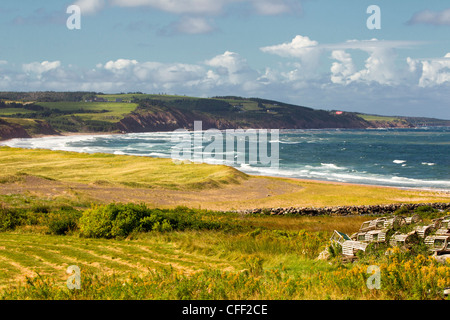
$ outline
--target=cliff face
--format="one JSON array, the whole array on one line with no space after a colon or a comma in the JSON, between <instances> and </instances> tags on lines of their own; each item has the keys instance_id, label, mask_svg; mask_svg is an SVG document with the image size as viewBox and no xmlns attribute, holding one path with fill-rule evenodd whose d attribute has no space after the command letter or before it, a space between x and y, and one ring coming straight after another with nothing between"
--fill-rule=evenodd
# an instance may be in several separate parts
<instances>
[{"instance_id":1,"label":"cliff face","mask_svg":"<svg viewBox=\"0 0 450 320\"><path fill-rule=\"evenodd\" d=\"M203 130L214 128L221 130L228 129L246 129L250 128L257 129L314 129L337 128L366 128L370 127L370 123L362 119L351 114L340 116L336 116L325 112L319 116L299 117L287 117L281 118L268 115L260 118L254 118L236 115L234 118L215 116L203 113L195 113L187 111L182 111L174 109L160 111L147 111L130 114L120 121L117 125L118 130L125 132L142 132L165 131L173 131L177 129L183 128L188 130L193 129L194 121L202 121L202 126Z\"/></svg>"},{"instance_id":2,"label":"cliff face","mask_svg":"<svg viewBox=\"0 0 450 320\"><path fill-rule=\"evenodd\" d=\"M38 134L41 135L58 135L59 133L49 124L45 121L39 120L35 120L35 122L30 130L32 135Z\"/></svg>"},{"instance_id":3,"label":"cliff face","mask_svg":"<svg viewBox=\"0 0 450 320\"><path fill-rule=\"evenodd\" d=\"M34 136L41 135L55 135L60 134L45 121L41 120L33 120L29 121L25 124L21 125L16 123L10 122L6 120L0 119L0 140L4 140L16 138L30 138Z\"/></svg>"},{"instance_id":4,"label":"cliff face","mask_svg":"<svg viewBox=\"0 0 450 320\"><path fill-rule=\"evenodd\" d=\"M30 136L25 129L21 126L17 124L15 124L9 123L1 119L0 120L0 141L15 138L30 138Z\"/></svg>"},{"instance_id":5,"label":"cliff face","mask_svg":"<svg viewBox=\"0 0 450 320\"><path fill-rule=\"evenodd\" d=\"M172 109L168 111L163 111L147 112L133 113L127 116L118 123L117 126L118 130L126 132L142 132L165 131L173 131L180 128L189 129L193 129L194 121L202 121L202 128L205 130L212 128L223 129L228 129L233 128L233 123L229 121L217 119L203 115L199 115L189 112L183 112Z\"/></svg>"},{"instance_id":6,"label":"cliff face","mask_svg":"<svg viewBox=\"0 0 450 320\"><path fill-rule=\"evenodd\" d=\"M415 126L405 120L400 120L402 121L370 121L370 125L371 124L370 128L411 128Z\"/></svg>"}]
</instances>

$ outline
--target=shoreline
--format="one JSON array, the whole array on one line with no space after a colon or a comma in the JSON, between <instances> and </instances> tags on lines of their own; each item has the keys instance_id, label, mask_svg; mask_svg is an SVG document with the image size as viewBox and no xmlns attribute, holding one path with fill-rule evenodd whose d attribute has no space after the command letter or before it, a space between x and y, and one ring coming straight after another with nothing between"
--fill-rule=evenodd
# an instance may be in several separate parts
<instances>
[{"instance_id":1,"label":"shoreline","mask_svg":"<svg viewBox=\"0 0 450 320\"><path fill-rule=\"evenodd\" d=\"M249 176L254 177L259 177L277 179L283 179L295 181L300 182L311 183L328 184L348 186L363 187L370 187L386 189L390 189L410 191L421 191L426 192L441 193L446 195L450 195L450 190L443 189L439 189L420 187L409 187L393 186L373 184L368 184L338 181L322 180L303 178L290 177L280 176L274 176L251 174L246 173L238 169L239 168L231 167ZM59 137L82 136L111 136L128 134L129 133L94 132L90 133L82 132L84 133L74 132L66 132L55 135L49 135L43 134L39 135L35 135L30 138L13 138L4 140L0 140L0 146L6 146L2 143L16 139L22 139L49 138ZM152 158L162 158L158 157L152 156ZM156 132L148 132L151 133L158 133Z\"/></svg>"}]
</instances>

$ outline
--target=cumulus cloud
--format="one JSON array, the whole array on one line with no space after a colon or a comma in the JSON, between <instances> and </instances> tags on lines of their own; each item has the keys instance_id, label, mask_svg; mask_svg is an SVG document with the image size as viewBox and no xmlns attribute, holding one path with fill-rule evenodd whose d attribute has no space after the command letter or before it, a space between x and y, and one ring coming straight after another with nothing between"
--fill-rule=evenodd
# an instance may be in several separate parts
<instances>
[{"instance_id":1,"label":"cumulus cloud","mask_svg":"<svg viewBox=\"0 0 450 320\"><path fill-rule=\"evenodd\" d=\"M138 64L139 63L135 60L121 59L119 59L115 61L109 61L105 64L104 68L107 70L113 71L114 72L120 71L125 69L129 69L129 68Z\"/></svg>"},{"instance_id":2,"label":"cumulus cloud","mask_svg":"<svg viewBox=\"0 0 450 320\"><path fill-rule=\"evenodd\" d=\"M204 79L205 75L205 71L202 66L189 64L177 63L143 62L139 62L135 60L123 59L119 59L115 61L109 61L104 64L98 64L89 76L90 80L99 79L99 83L107 79L117 86L122 86L137 87L141 90L170 90L183 87L188 88L196 85Z\"/></svg>"},{"instance_id":3,"label":"cumulus cloud","mask_svg":"<svg viewBox=\"0 0 450 320\"><path fill-rule=\"evenodd\" d=\"M393 41L379 40L374 38L369 40L349 40L343 43L331 44L323 44L318 46L325 49L333 50L331 58L338 61L333 63L331 70L332 75L331 79L333 83L348 84L355 81L368 83L373 82L383 85L397 85L405 81L405 73L407 73L407 66L398 66L396 61L397 57L397 49L409 48L423 44L422 42L414 41ZM365 61L364 68L355 72L355 66L351 56L346 50L357 50L365 52L370 56ZM411 72L411 65L409 71Z\"/></svg>"},{"instance_id":4,"label":"cumulus cloud","mask_svg":"<svg viewBox=\"0 0 450 320\"><path fill-rule=\"evenodd\" d=\"M298 36L295 40L281 45L271 46L267 52L290 58L289 60L257 70L250 65L246 58L236 52L226 51L201 62L191 64L178 62L166 63L155 61L142 61L126 58L104 61L89 69L63 64L59 61L28 62L18 67L0 59L0 90L53 90L58 91L75 90L109 92L139 91L151 93L162 92L200 96L231 95L256 96L324 109L340 108L344 110L388 114L412 114L411 110L401 109L410 105L418 110L427 104L427 116L444 117L450 118L448 108L445 102L450 100L450 52L441 58L431 59L417 59L409 57L399 66L396 60L396 47L391 44L373 39L369 41L353 41L335 45L321 44L307 37ZM312 73L305 72L305 62L309 57L309 48L315 53L328 53L328 64ZM354 50L368 54L367 58L361 63L352 56ZM431 114L432 107L436 112Z\"/></svg>"},{"instance_id":5,"label":"cumulus cloud","mask_svg":"<svg viewBox=\"0 0 450 320\"><path fill-rule=\"evenodd\" d=\"M342 50L334 50L331 55L332 59L337 60L337 62L333 62L331 69L332 74L331 79L332 82L338 84L347 84L354 81L354 76L356 72L356 68L353 62L352 58L350 54Z\"/></svg>"},{"instance_id":6,"label":"cumulus cloud","mask_svg":"<svg viewBox=\"0 0 450 320\"><path fill-rule=\"evenodd\" d=\"M365 61L365 68L357 72L351 76L351 79L357 81L376 82L380 84L387 85L393 85L398 83L400 75L397 69L395 62L396 58L396 54L393 49L385 48L378 48L370 50L365 50L370 54L369 58Z\"/></svg>"},{"instance_id":7,"label":"cumulus cloud","mask_svg":"<svg viewBox=\"0 0 450 320\"><path fill-rule=\"evenodd\" d=\"M47 61L44 61L40 63L38 62L34 62L27 64L23 64L23 68L22 66L23 71L27 73L28 74L33 74L39 76L40 76L45 73L58 68L62 65L60 61L55 61L51 62Z\"/></svg>"},{"instance_id":8,"label":"cumulus cloud","mask_svg":"<svg viewBox=\"0 0 450 320\"><path fill-rule=\"evenodd\" d=\"M420 24L439 25L437 26L444 25L450 25L450 8L444 10L435 12L434 11L426 10L415 13L413 17L406 23L412 25Z\"/></svg>"},{"instance_id":9,"label":"cumulus cloud","mask_svg":"<svg viewBox=\"0 0 450 320\"><path fill-rule=\"evenodd\" d=\"M285 73L290 79L313 78L317 76L316 70L319 65L320 58L323 52L323 49L319 47L319 42L312 40L307 36L298 35L293 38L291 42L259 48L263 52L268 53L287 58L295 58L299 62L295 64L295 68L288 73Z\"/></svg>"},{"instance_id":10,"label":"cumulus cloud","mask_svg":"<svg viewBox=\"0 0 450 320\"><path fill-rule=\"evenodd\" d=\"M310 39L308 36L297 35L291 42L277 45L263 47L260 49L264 52L278 55L284 57L289 57L304 58L312 55L316 53L318 46L318 42Z\"/></svg>"},{"instance_id":11,"label":"cumulus cloud","mask_svg":"<svg viewBox=\"0 0 450 320\"><path fill-rule=\"evenodd\" d=\"M443 58L433 59L412 59L408 57L407 61L409 68L411 72L420 72L419 87L427 87L444 84L445 83L450 83L450 53L447 53Z\"/></svg>"},{"instance_id":12,"label":"cumulus cloud","mask_svg":"<svg viewBox=\"0 0 450 320\"><path fill-rule=\"evenodd\" d=\"M294 79L295 74L309 78L316 77L321 55L325 52L331 51L331 59L336 60L331 67L331 80L333 83L346 84L356 81L365 82L376 82L381 84L390 85L397 83L401 80L401 72L398 72L396 65L396 49L409 47L417 45L419 42L407 41L385 41L376 39L364 40L349 40L343 43L331 44L321 44L306 36L298 35L290 42L261 48L261 51L278 55L282 57L298 59L299 63L297 70L292 70L289 74L289 78ZM369 56L365 62L365 68L357 71L351 55L345 50L358 50L366 52Z\"/></svg>"},{"instance_id":13,"label":"cumulus cloud","mask_svg":"<svg viewBox=\"0 0 450 320\"><path fill-rule=\"evenodd\" d=\"M220 83L225 84L230 84L234 85L245 84L245 82L256 79L256 72L249 67L247 61L237 53L226 51L225 53L217 56L209 60L205 61L206 66L214 67L214 70L209 70L208 79L212 79Z\"/></svg>"}]
</instances>

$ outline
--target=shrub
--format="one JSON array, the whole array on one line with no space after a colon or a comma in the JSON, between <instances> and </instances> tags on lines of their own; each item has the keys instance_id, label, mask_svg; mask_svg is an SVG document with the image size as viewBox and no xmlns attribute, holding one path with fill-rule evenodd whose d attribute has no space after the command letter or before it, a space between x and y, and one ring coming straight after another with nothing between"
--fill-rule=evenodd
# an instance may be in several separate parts
<instances>
[{"instance_id":1,"label":"shrub","mask_svg":"<svg viewBox=\"0 0 450 320\"><path fill-rule=\"evenodd\" d=\"M443 215L436 209L430 206L421 206L415 209L415 213L419 215L422 219L434 219L439 217Z\"/></svg>"},{"instance_id":2,"label":"shrub","mask_svg":"<svg viewBox=\"0 0 450 320\"><path fill-rule=\"evenodd\" d=\"M78 224L81 214L81 213L76 210L69 210L60 210L54 213L49 214L47 225L49 228L50 233L58 235L64 235L70 232L78 229Z\"/></svg>"},{"instance_id":3,"label":"shrub","mask_svg":"<svg viewBox=\"0 0 450 320\"><path fill-rule=\"evenodd\" d=\"M126 237L133 232L143 232L156 231L163 232L175 230L196 229L194 230L207 229L226 229L231 227L228 223L220 221L216 221L214 214L209 212L189 209L185 207L177 207L176 209L168 210L151 209L142 204L141 205L131 204L110 204L110 205L92 208L84 212L79 222L82 235L87 237L102 238Z\"/></svg>"},{"instance_id":4,"label":"shrub","mask_svg":"<svg viewBox=\"0 0 450 320\"><path fill-rule=\"evenodd\" d=\"M119 208L114 204L110 204L110 205L92 208L84 212L80 220L80 229L83 235L87 237L102 238L112 238L116 235L113 234L113 225L119 212ZM116 222L114 233L120 231ZM127 229L126 223L122 223L122 227Z\"/></svg>"},{"instance_id":5,"label":"shrub","mask_svg":"<svg viewBox=\"0 0 450 320\"><path fill-rule=\"evenodd\" d=\"M22 224L23 216L23 212L17 209L3 208L0 207L0 231L4 231L11 230L15 229L18 226Z\"/></svg>"},{"instance_id":6,"label":"shrub","mask_svg":"<svg viewBox=\"0 0 450 320\"><path fill-rule=\"evenodd\" d=\"M411 210L406 207L407 206L402 206L393 213L395 215L409 215L411 211Z\"/></svg>"}]
</instances>

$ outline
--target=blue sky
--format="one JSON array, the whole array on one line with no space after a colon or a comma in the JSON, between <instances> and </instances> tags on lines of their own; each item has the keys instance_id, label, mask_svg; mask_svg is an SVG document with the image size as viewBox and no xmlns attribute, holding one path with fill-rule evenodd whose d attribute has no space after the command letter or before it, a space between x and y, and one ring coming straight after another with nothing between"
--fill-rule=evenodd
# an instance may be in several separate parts
<instances>
[{"instance_id":1,"label":"blue sky","mask_svg":"<svg viewBox=\"0 0 450 320\"><path fill-rule=\"evenodd\" d=\"M450 5L447 1L385 0L142 0L23 0L19 1L5 0L0 3L0 91L38 90L71 91L80 90L110 93L136 91L151 93L183 94L204 97L220 95L234 95L265 98L323 109L338 109L378 114L422 116L450 119ZM81 30L69 30L66 25L69 15L65 12L70 5L77 5L81 10ZM369 5L377 5L381 11L381 29L370 30L365 22L371 15L366 12Z\"/></svg>"}]
</instances>

